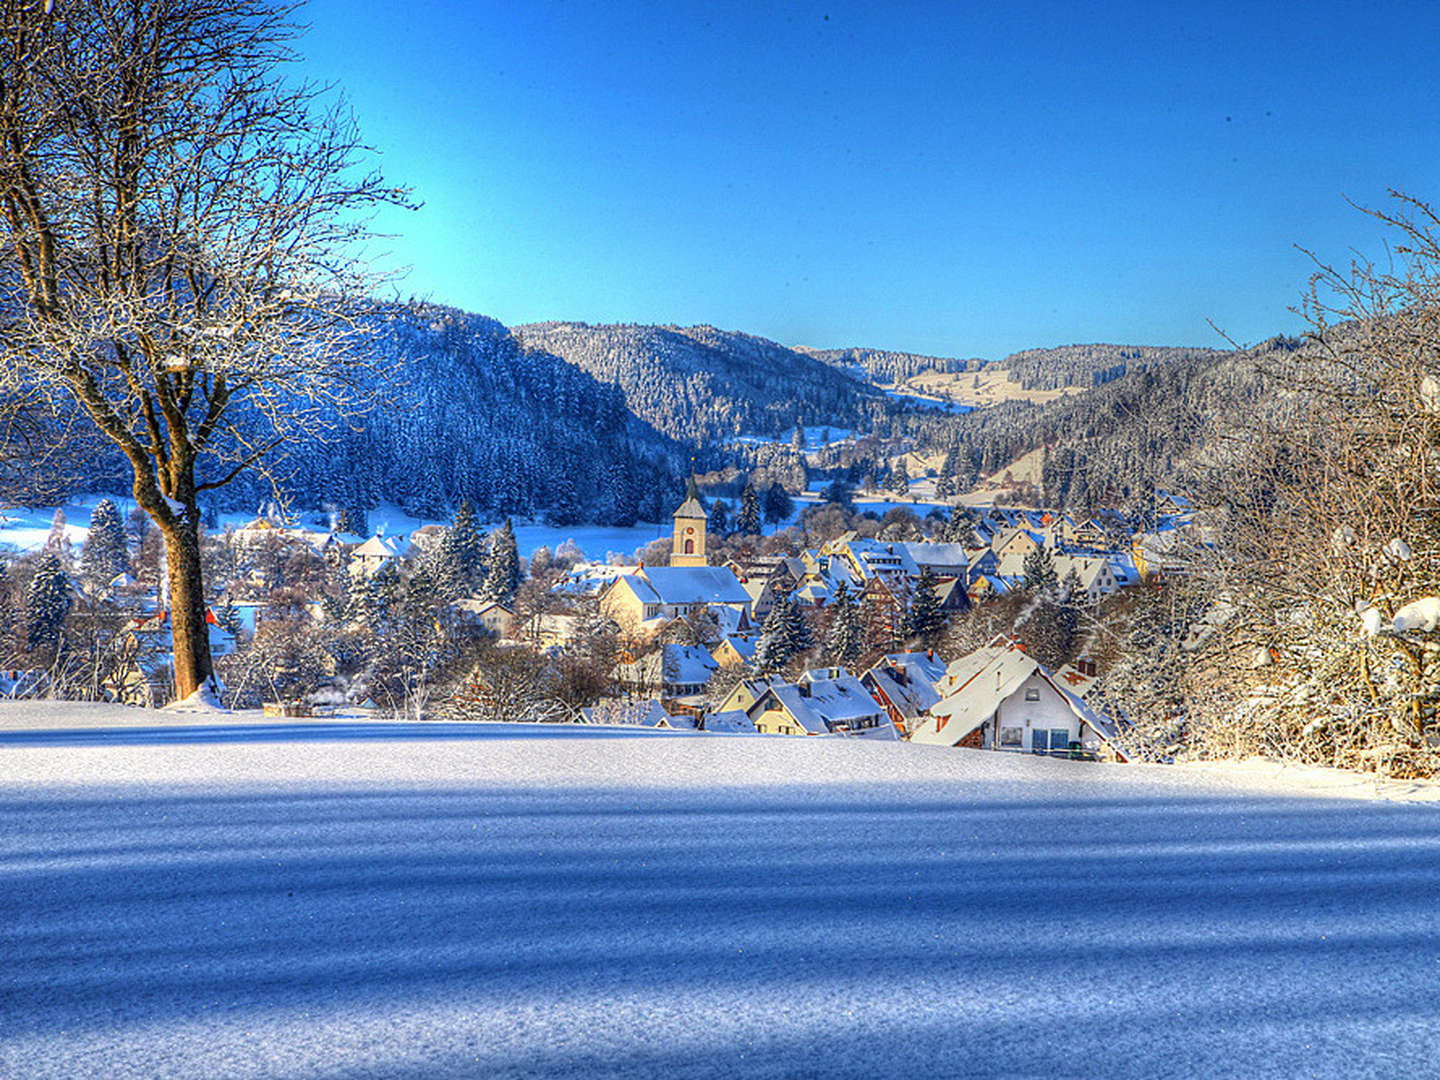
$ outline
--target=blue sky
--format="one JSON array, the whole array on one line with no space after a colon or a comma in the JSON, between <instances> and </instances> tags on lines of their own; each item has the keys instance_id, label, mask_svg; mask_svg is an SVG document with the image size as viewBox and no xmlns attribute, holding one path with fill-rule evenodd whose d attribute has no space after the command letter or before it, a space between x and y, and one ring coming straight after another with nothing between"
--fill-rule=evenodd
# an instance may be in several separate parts
<instances>
[{"instance_id":1,"label":"blue sky","mask_svg":"<svg viewBox=\"0 0 1440 1080\"><path fill-rule=\"evenodd\" d=\"M1384 3L1230 4L1077 3L947 4L470 3L384 4L315 0L305 9L304 74L341 85L390 178L412 186L424 209L381 217L393 260L411 268L400 290L518 323L548 319L715 325L809 346L864 345L944 355L1000 357L1018 348L1092 341L1221 345L1207 318L1242 342L1301 327L1291 312L1311 267L1297 243L1332 259L1380 252L1383 230L1344 202L1383 203L1387 185L1440 200L1440 98L1431 55L1440 17L1429 5Z\"/></svg>"}]
</instances>

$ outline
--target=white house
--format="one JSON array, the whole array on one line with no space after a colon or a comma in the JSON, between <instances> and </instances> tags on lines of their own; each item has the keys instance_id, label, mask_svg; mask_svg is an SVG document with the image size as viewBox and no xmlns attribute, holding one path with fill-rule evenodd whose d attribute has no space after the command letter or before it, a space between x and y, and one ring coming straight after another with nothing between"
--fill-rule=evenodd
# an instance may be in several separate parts
<instances>
[{"instance_id":1,"label":"white house","mask_svg":"<svg viewBox=\"0 0 1440 1080\"><path fill-rule=\"evenodd\" d=\"M978 651L951 663L937 688L945 696L913 727L911 742L1035 753L1068 753L1073 748L1126 760L1114 723L1101 715L1015 642L1002 636Z\"/></svg>"}]
</instances>

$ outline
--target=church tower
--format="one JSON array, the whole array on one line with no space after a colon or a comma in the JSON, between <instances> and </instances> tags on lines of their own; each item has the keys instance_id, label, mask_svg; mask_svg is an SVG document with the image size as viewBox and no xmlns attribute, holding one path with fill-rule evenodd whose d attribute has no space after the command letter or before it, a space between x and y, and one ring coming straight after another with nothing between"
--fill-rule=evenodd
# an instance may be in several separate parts
<instances>
[{"instance_id":1,"label":"church tower","mask_svg":"<svg viewBox=\"0 0 1440 1080\"><path fill-rule=\"evenodd\" d=\"M674 527L671 556L669 565L673 567L707 566L706 553L706 534L707 514L700 501L693 474L689 481L685 499L674 514Z\"/></svg>"}]
</instances>

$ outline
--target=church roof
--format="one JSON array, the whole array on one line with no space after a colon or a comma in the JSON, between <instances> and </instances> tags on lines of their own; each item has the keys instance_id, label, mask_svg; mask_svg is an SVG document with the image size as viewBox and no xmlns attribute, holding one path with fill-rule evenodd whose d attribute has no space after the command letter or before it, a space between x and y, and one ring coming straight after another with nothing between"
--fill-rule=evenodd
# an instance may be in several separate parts
<instances>
[{"instance_id":1,"label":"church roof","mask_svg":"<svg viewBox=\"0 0 1440 1080\"><path fill-rule=\"evenodd\" d=\"M705 519L707 515L706 511L700 501L696 483L693 474L688 483L685 499L672 516L679 518Z\"/></svg>"}]
</instances>

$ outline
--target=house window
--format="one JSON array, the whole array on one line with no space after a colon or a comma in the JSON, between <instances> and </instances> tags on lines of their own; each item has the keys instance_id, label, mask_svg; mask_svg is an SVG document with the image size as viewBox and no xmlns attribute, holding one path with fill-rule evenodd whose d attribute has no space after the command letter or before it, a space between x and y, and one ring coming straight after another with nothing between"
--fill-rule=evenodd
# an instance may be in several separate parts
<instances>
[{"instance_id":1,"label":"house window","mask_svg":"<svg viewBox=\"0 0 1440 1080\"><path fill-rule=\"evenodd\" d=\"M1050 734L1050 747L1052 751L1057 750L1064 750L1068 749L1070 738L1070 734L1068 729L1051 729Z\"/></svg>"},{"instance_id":2,"label":"house window","mask_svg":"<svg viewBox=\"0 0 1440 1080\"><path fill-rule=\"evenodd\" d=\"M1037 754L1045 752L1048 748L1047 730L1043 729L1035 729L1032 733L1032 751Z\"/></svg>"},{"instance_id":3,"label":"house window","mask_svg":"<svg viewBox=\"0 0 1440 1080\"><path fill-rule=\"evenodd\" d=\"M1030 687L1025 690L1025 696L1024 700L1028 702L1038 702L1040 699L1040 692L1038 687Z\"/></svg>"},{"instance_id":4,"label":"house window","mask_svg":"<svg viewBox=\"0 0 1440 1080\"><path fill-rule=\"evenodd\" d=\"M1023 729L1018 727L1001 727L999 737L999 744L1003 747L1012 747L1019 748L1023 746Z\"/></svg>"},{"instance_id":5,"label":"house window","mask_svg":"<svg viewBox=\"0 0 1440 1080\"><path fill-rule=\"evenodd\" d=\"M695 545L693 539L686 539L684 542L684 554L691 555L689 554L694 554Z\"/></svg>"}]
</instances>

